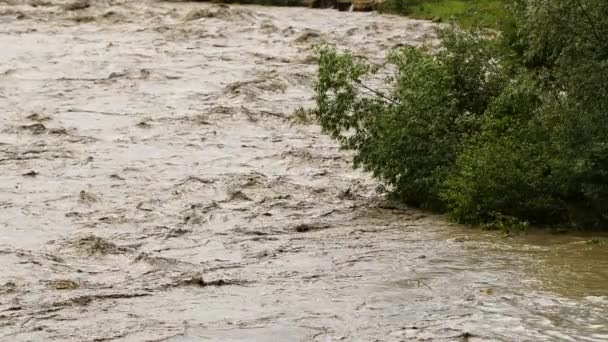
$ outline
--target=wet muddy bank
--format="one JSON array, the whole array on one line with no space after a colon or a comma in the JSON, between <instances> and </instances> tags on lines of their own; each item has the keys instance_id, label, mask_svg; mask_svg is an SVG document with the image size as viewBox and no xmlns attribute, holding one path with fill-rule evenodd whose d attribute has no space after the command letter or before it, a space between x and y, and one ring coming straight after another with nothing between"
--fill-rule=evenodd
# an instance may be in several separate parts
<instances>
[{"instance_id":1,"label":"wet muddy bank","mask_svg":"<svg viewBox=\"0 0 608 342\"><path fill-rule=\"evenodd\" d=\"M299 105L310 106L315 66L311 46L328 41L370 58L383 58L378 52L400 44L420 44L433 38L431 23L369 13L343 13L321 10L145 1L98 1L85 8L70 9L61 1L0 1L0 193L0 340L122 340L126 341L273 340L361 341L442 340L605 340L608 336L608 247L588 236L531 235L509 239L447 223L443 218L414 210L396 208L383 200L383 189L368 175L351 169L350 157L312 125L295 124L289 117Z\"/></svg>"}]
</instances>

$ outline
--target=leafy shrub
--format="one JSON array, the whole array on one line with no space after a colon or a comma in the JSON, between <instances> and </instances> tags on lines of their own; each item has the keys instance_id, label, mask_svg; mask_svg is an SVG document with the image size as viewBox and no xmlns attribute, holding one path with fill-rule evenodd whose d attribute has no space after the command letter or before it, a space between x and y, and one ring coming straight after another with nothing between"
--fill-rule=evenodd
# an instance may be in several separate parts
<instances>
[{"instance_id":1,"label":"leafy shrub","mask_svg":"<svg viewBox=\"0 0 608 342\"><path fill-rule=\"evenodd\" d=\"M360 166L394 187L394 194L408 204L442 210L445 204L439 197L440 189L462 145L462 141L476 129L477 116L491 95L497 91L499 76L493 63L485 58L491 45L478 34L448 34L445 39L446 51L436 56L432 56L419 49L408 47L389 53L387 65L381 68L357 61L349 53L341 54L331 47L325 47L320 51L319 72L317 86L317 115L323 129L339 141L343 147L357 151L354 160L355 166ZM366 84L382 78L381 73L394 68L394 74L384 80L383 87L391 91L378 91Z\"/></svg>"},{"instance_id":2,"label":"leafy shrub","mask_svg":"<svg viewBox=\"0 0 608 342\"><path fill-rule=\"evenodd\" d=\"M608 222L608 39L608 2L601 0L517 0L511 8L513 16L505 19L505 29L493 40L487 32L452 29L442 34L442 50L433 54L418 48L404 48L390 53L385 66L375 66L326 46L320 52L316 115L323 129L339 141L343 147L356 151L354 163L392 186L394 195L408 204L449 212L458 221L484 225L523 222L591 228L604 228Z\"/></svg>"}]
</instances>

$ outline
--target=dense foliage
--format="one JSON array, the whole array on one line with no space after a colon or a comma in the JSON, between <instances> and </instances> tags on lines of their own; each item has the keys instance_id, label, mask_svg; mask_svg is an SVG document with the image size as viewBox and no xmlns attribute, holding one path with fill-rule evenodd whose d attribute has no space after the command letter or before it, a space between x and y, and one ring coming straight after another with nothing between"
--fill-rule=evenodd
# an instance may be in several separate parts
<instances>
[{"instance_id":1,"label":"dense foliage","mask_svg":"<svg viewBox=\"0 0 608 342\"><path fill-rule=\"evenodd\" d=\"M604 0L518 0L510 6L510 16L503 21L502 33L493 36L479 29L466 32L455 29L442 32L442 49L432 53L419 48L408 47L390 52L385 65L378 66L326 46L320 50L316 115L324 130L340 141L343 147L356 151L355 163L392 186L395 196L408 204L448 212L458 221L476 224L530 223L588 228L605 228L608 220L608 2Z\"/></svg>"}]
</instances>

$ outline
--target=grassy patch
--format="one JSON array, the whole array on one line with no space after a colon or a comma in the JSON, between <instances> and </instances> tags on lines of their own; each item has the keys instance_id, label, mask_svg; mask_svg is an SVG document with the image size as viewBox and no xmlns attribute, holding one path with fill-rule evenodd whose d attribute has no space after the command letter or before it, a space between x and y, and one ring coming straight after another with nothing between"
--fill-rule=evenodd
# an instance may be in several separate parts
<instances>
[{"instance_id":1,"label":"grassy patch","mask_svg":"<svg viewBox=\"0 0 608 342\"><path fill-rule=\"evenodd\" d=\"M504 0L387 0L377 7L381 12L405 15L414 18L456 23L464 27L470 27L478 25L485 27L491 27L496 28L500 26L503 19L507 15L504 6Z\"/></svg>"}]
</instances>

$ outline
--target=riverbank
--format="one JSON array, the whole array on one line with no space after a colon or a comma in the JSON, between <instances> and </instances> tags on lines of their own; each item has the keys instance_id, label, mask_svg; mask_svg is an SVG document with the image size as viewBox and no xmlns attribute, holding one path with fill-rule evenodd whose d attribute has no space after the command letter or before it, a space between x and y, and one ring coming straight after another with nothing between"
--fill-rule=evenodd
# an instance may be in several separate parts
<instances>
[{"instance_id":1,"label":"riverbank","mask_svg":"<svg viewBox=\"0 0 608 342\"><path fill-rule=\"evenodd\" d=\"M326 8L331 7L343 9L348 9L348 6L338 6L337 2L342 4L349 3L353 5L350 9L355 11L360 10L366 11L375 10L381 13L394 14L405 16L415 19L431 20L435 22L452 23L468 28L478 25L483 27L498 28L504 21L507 14L504 7L504 0L482 0L476 1L454 0L391 0L375 1L369 0L359 1L343 0L339 1L305 0L221 0L220 3L231 4L241 4L252 5L309 7Z\"/></svg>"},{"instance_id":2,"label":"riverbank","mask_svg":"<svg viewBox=\"0 0 608 342\"><path fill-rule=\"evenodd\" d=\"M484 27L496 28L502 24L507 14L504 8L504 0L484 0L474 1L452 0L387 0L378 4L377 8L380 12L397 14L407 16L411 18L418 19L432 20L436 22L450 23L454 23L466 28L472 27L478 25Z\"/></svg>"}]
</instances>

